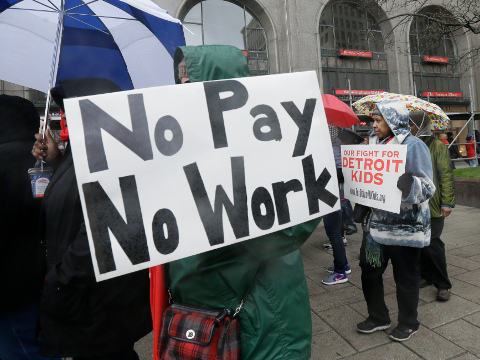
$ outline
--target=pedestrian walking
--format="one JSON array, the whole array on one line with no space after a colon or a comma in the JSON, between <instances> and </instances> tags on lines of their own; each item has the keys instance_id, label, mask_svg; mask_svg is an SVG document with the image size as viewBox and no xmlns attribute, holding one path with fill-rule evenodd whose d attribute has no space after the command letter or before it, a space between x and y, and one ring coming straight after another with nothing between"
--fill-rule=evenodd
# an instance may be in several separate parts
<instances>
[{"instance_id":1,"label":"pedestrian walking","mask_svg":"<svg viewBox=\"0 0 480 360\"><path fill-rule=\"evenodd\" d=\"M327 270L330 275L322 280L322 283L328 285L332 285L344 283L348 281L348 276L346 276L352 272L346 256L344 237L342 237L341 229L342 223L342 211L339 210L323 216L324 225L326 234L329 240L328 244L331 248L326 247L326 249L331 249L333 252L333 266L327 268Z\"/></svg>"},{"instance_id":2,"label":"pedestrian walking","mask_svg":"<svg viewBox=\"0 0 480 360\"><path fill-rule=\"evenodd\" d=\"M390 338L397 341L405 341L418 331L417 309L419 297L419 289L420 269L419 264L421 248L428 245L430 240L430 212L427 201L433 196L435 189L429 150L421 140L411 135L408 123L409 114L404 103L399 101L386 101L378 104L373 114L373 124L374 134L370 136L369 143L382 145L399 144L408 146L405 168L405 173L398 178L397 187L402 192L400 213L396 214L386 211L372 208L366 220L367 230L364 234L360 251L360 259L362 287L368 310L368 318L355 326L360 333L371 333L389 328L391 324L389 312L384 299L383 274L390 260L392 264L398 304L398 326L390 333Z\"/></svg>"},{"instance_id":3,"label":"pedestrian walking","mask_svg":"<svg viewBox=\"0 0 480 360\"><path fill-rule=\"evenodd\" d=\"M334 265L326 269L330 275L322 280L322 284L331 285L348 282L348 275L351 271L346 255L345 248L347 241L344 235L345 227L344 222L343 206L342 209L332 213L328 214L323 217L325 231L330 242L324 244L324 248L328 250L333 250ZM343 185L344 181L342 170L341 155L341 141L338 137L338 128L332 124L328 124L330 136L337 172L337 176L339 185L340 199L344 199Z\"/></svg>"},{"instance_id":4,"label":"pedestrian walking","mask_svg":"<svg viewBox=\"0 0 480 360\"><path fill-rule=\"evenodd\" d=\"M445 220L450 214L455 205L453 170L451 165L450 154L443 144L431 135L431 125L428 116L423 112L410 113L410 119L409 123L412 135L419 137L426 144L429 149L431 156L433 172L433 181L436 189L433 197L429 200L429 204L431 216L431 236L430 245L422 248L420 259L421 273L420 288L426 287L432 284L437 288L436 300L441 301L448 301L450 298L450 290L452 286L448 276L445 252L445 246L441 238Z\"/></svg>"},{"instance_id":5,"label":"pedestrian walking","mask_svg":"<svg viewBox=\"0 0 480 360\"><path fill-rule=\"evenodd\" d=\"M449 141L446 139L448 138L447 134L442 134L444 133L440 134L439 133L438 139L446 145L448 146L449 145Z\"/></svg>"},{"instance_id":6,"label":"pedestrian walking","mask_svg":"<svg viewBox=\"0 0 480 360\"><path fill-rule=\"evenodd\" d=\"M473 134L469 133L466 138L466 143L467 143L466 147L467 155L468 160L467 161L470 167L475 167L477 166L476 153L476 145L474 141Z\"/></svg>"},{"instance_id":7,"label":"pedestrian walking","mask_svg":"<svg viewBox=\"0 0 480 360\"><path fill-rule=\"evenodd\" d=\"M462 156L461 155L458 150L458 146L456 145L454 145L454 140L453 133L451 132L447 132L447 140L449 143L449 149L450 157L452 160L452 168L454 169L456 168L454 159L460 158Z\"/></svg>"}]
</instances>

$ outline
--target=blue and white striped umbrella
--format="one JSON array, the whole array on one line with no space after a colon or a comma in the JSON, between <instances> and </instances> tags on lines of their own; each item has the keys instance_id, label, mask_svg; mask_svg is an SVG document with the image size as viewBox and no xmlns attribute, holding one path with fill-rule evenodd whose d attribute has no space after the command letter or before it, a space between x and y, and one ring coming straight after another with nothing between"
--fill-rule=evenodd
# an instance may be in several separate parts
<instances>
[{"instance_id":1,"label":"blue and white striped umbrella","mask_svg":"<svg viewBox=\"0 0 480 360\"><path fill-rule=\"evenodd\" d=\"M123 90L173 84L173 57L176 47L185 44L181 22L149 0L0 0L0 79L47 93L61 79L89 77L105 78L113 81Z\"/></svg>"}]
</instances>

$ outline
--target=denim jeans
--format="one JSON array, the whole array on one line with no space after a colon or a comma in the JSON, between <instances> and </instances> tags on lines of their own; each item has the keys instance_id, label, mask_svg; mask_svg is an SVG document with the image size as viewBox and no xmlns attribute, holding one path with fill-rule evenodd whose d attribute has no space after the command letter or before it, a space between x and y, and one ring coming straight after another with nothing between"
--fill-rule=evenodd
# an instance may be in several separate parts
<instances>
[{"instance_id":1,"label":"denim jeans","mask_svg":"<svg viewBox=\"0 0 480 360\"><path fill-rule=\"evenodd\" d=\"M0 313L0 359L5 360L61 360L58 358L44 357L40 355L38 347L35 343L35 333L38 307L38 303L32 303L16 310L5 313Z\"/></svg>"},{"instance_id":2,"label":"denim jeans","mask_svg":"<svg viewBox=\"0 0 480 360\"><path fill-rule=\"evenodd\" d=\"M353 214L353 209L351 204L349 200L347 199L342 199L341 202L341 206L343 217L343 222L345 231L346 229L357 230L357 227L354 221Z\"/></svg>"},{"instance_id":3,"label":"denim jeans","mask_svg":"<svg viewBox=\"0 0 480 360\"><path fill-rule=\"evenodd\" d=\"M334 261L334 266L335 272L340 273L345 273L345 267L348 263L341 233L342 221L342 212L343 211L339 210L332 213L323 216L324 225L326 233L329 239L332 246Z\"/></svg>"}]
</instances>

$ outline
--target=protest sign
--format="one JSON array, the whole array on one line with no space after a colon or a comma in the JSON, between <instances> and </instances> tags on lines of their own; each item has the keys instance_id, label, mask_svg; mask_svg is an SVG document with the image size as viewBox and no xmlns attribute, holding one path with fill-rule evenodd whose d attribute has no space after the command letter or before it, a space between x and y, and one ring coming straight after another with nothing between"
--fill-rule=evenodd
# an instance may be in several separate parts
<instances>
[{"instance_id":1,"label":"protest sign","mask_svg":"<svg viewBox=\"0 0 480 360\"><path fill-rule=\"evenodd\" d=\"M367 206L392 212L397 214L400 212L401 198L401 192L397 187L397 180L405 171L405 163L406 159L407 145L370 145L366 146L362 145L341 145L342 159L342 169L345 181L344 187L345 197L354 202L362 204Z\"/></svg>"},{"instance_id":2,"label":"protest sign","mask_svg":"<svg viewBox=\"0 0 480 360\"><path fill-rule=\"evenodd\" d=\"M65 100L73 156L96 277L98 281L179 259L277 231L310 220L339 209L338 186L332 149L316 73L305 72L159 87Z\"/></svg>"}]
</instances>

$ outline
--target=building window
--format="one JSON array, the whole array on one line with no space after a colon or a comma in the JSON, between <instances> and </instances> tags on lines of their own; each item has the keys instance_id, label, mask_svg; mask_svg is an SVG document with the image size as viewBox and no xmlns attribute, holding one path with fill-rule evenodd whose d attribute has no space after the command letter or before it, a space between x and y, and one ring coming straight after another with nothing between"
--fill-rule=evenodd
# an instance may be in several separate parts
<instances>
[{"instance_id":1,"label":"building window","mask_svg":"<svg viewBox=\"0 0 480 360\"><path fill-rule=\"evenodd\" d=\"M424 98L433 98L434 102L439 103L453 103L464 102L463 94L461 88L461 75L457 66L458 58L455 38L453 34L449 29L434 21L428 18L438 18L444 20L448 19L452 22L452 15L442 8L438 7L429 7L418 13L428 17L414 17L411 25L409 37L414 81L417 96Z\"/></svg>"},{"instance_id":2,"label":"building window","mask_svg":"<svg viewBox=\"0 0 480 360\"><path fill-rule=\"evenodd\" d=\"M384 44L383 34L372 15L360 6L348 1L340 1L327 6L323 12L320 21L319 28L322 63L322 72L324 92L334 94L344 99L349 97L341 94L342 90L348 89L348 82L352 90L358 90L358 96L353 91L354 98L363 96L360 91L389 91L387 60Z\"/></svg>"},{"instance_id":3,"label":"building window","mask_svg":"<svg viewBox=\"0 0 480 360\"><path fill-rule=\"evenodd\" d=\"M260 23L248 9L243 5L228 1L220 0L205 0L198 3L192 7L184 18L183 23L188 30L184 31L187 45L218 44L229 45L233 45L246 52L249 67L252 75L264 75L269 73L268 64L267 39L263 28ZM189 29L193 34L188 31Z\"/></svg>"}]
</instances>

